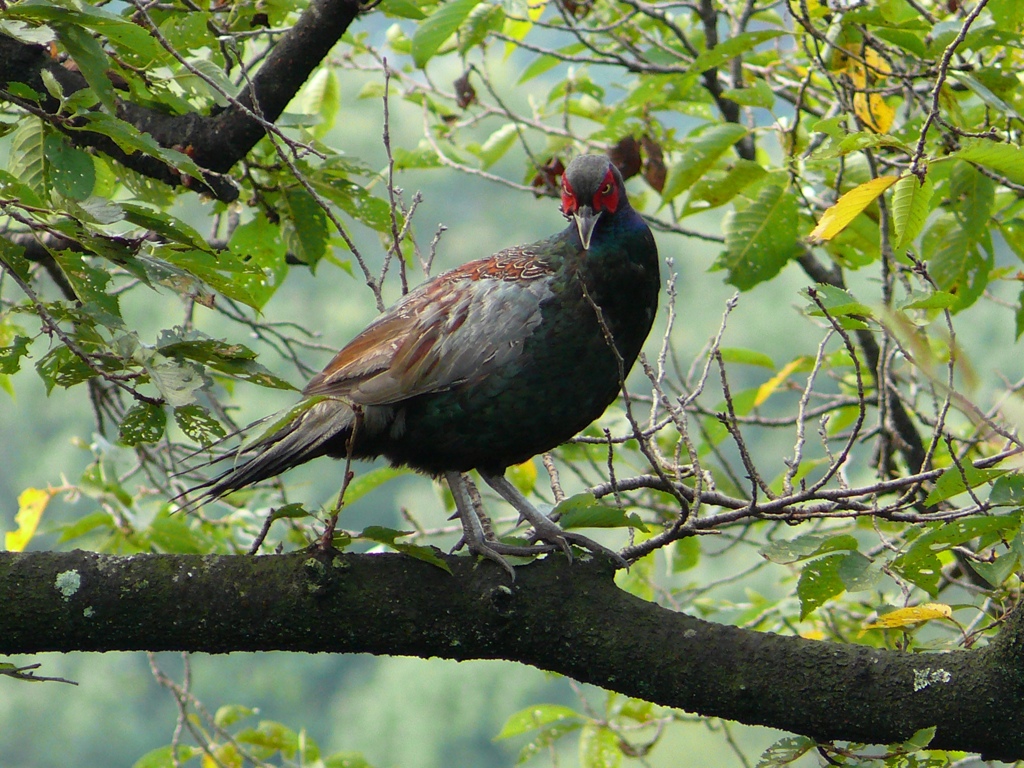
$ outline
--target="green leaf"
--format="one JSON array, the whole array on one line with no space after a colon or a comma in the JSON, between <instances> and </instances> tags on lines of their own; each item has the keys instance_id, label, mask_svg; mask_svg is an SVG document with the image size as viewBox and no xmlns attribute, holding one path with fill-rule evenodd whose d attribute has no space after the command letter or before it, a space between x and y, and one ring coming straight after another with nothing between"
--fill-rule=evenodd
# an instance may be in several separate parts
<instances>
[{"instance_id":1,"label":"green leaf","mask_svg":"<svg viewBox=\"0 0 1024 768\"><path fill-rule=\"evenodd\" d=\"M143 402L138 402L127 412L119 427L119 441L128 446L136 446L143 443L155 443L163 436L166 425L166 413L161 406Z\"/></svg>"},{"instance_id":2,"label":"green leaf","mask_svg":"<svg viewBox=\"0 0 1024 768\"><path fill-rule=\"evenodd\" d=\"M982 253L981 245L961 224L956 217L947 215L935 222L926 232L922 240L921 252L928 255L929 272L940 290L957 295L960 301L956 309L961 310L973 304L982 294L988 284L990 271L994 262L991 253ZM981 233L981 237L987 238L987 233Z\"/></svg>"},{"instance_id":3,"label":"green leaf","mask_svg":"<svg viewBox=\"0 0 1024 768\"><path fill-rule=\"evenodd\" d=\"M191 404L174 408L174 415L177 425L188 438L205 446L212 443L226 435L226 431L219 421L204 407L196 404Z\"/></svg>"},{"instance_id":4,"label":"green leaf","mask_svg":"<svg viewBox=\"0 0 1024 768\"><path fill-rule=\"evenodd\" d=\"M894 247L898 249L907 248L922 230L931 211L930 204L934 187L932 176L926 176L923 185L916 176L908 175L895 184L892 201L893 224L895 236Z\"/></svg>"},{"instance_id":5,"label":"green leaf","mask_svg":"<svg viewBox=\"0 0 1024 768\"><path fill-rule=\"evenodd\" d=\"M295 256L314 270L321 258L325 255L329 236L326 214L321 206L304 188L296 187L286 191L282 199L285 209L287 221L291 224L287 231L289 248Z\"/></svg>"},{"instance_id":6,"label":"green leaf","mask_svg":"<svg viewBox=\"0 0 1024 768\"><path fill-rule=\"evenodd\" d=\"M849 534L828 535L815 533L802 535L790 540L778 540L771 542L762 548L760 552L763 557L772 562L782 564L793 563L823 554L840 550L850 550L855 551L859 548L856 538Z\"/></svg>"},{"instance_id":7,"label":"green leaf","mask_svg":"<svg viewBox=\"0 0 1024 768\"><path fill-rule=\"evenodd\" d=\"M800 618L803 619L830 599L844 592L846 588L839 574L839 566L845 557L835 553L810 562L802 569L797 588L797 592L801 605Z\"/></svg>"},{"instance_id":8,"label":"green leaf","mask_svg":"<svg viewBox=\"0 0 1024 768\"><path fill-rule=\"evenodd\" d=\"M1014 145L983 139L963 139L961 148L950 155L989 169L1017 184L1024 184L1024 150Z\"/></svg>"},{"instance_id":9,"label":"green leaf","mask_svg":"<svg viewBox=\"0 0 1024 768\"><path fill-rule=\"evenodd\" d=\"M726 362L758 366L767 368L771 370L775 370L775 364L771 357L764 353L753 350L742 348L724 347L719 349L722 359Z\"/></svg>"},{"instance_id":10,"label":"green leaf","mask_svg":"<svg viewBox=\"0 0 1024 768\"><path fill-rule=\"evenodd\" d=\"M9 170L17 180L17 185L27 187L40 196L34 200L21 198L25 201L42 207L42 197L48 197L47 164L45 158L45 144L46 130L41 120L25 118L21 120L18 129L12 134L10 154Z\"/></svg>"},{"instance_id":11,"label":"green leaf","mask_svg":"<svg viewBox=\"0 0 1024 768\"><path fill-rule=\"evenodd\" d=\"M925 500L925 505L934 505L964 492L969 488L973 488L1003 475L1010 471L1005 469L978 469L969 463L963 463L962 468L954 466L947 469L938 479L934 487Z\"/></svg>"},{"instance_id":12,"label":"green leaf","mask_svg":"<svg viewBox=\"0 0 1024 768\"><path fill-rule=\"evenodd\" d=\"M932 524L926 527L926 532L914 540L906 551L893 561L893 566L901 571L920 562L933 560L937 562L937 554L981 536L992 534L1002 534L1020 529L1020 513L993 516L965 518L947 523Z\"/></svg>"},{"instance_id":13,"label":"green leaf","mask_svg":"<svg viewBox=\"0 0 1024 768\"><path fill-rule=\"evenodd\" d=\"M20 361L22 357L28 354L31 339L27 337L18 335L14 337L13 344L4 347L0 347L0 374L15 374L20 368Z\"/></svg>"},{"instance_id":14,"label":"green leaf","mask_svg":"<svg viewBox=\"0 0 1024 768\"><path fill-rule=\"evenodd\" d=\"M171 745L167 745L153 750L147 753L133 764L132 768L173 768L189 761L193 757L202 753L200 748L187 745L179 745L175 754Z\"/></svg>"},{"instance_id":15,"label":"green leaf","mask_svg":"<svg viewBox=\"0 0 1024 768\"><path fill-rule=\"evenodd\" d=\"M775 95L771 88L765 80L757 79L748 87L736 89L726 89L721 96L742 106L759 107L770 110L775 104Z\"/></svg>"},{"instance_id":16,"label":"green leaf","mask_svg":"<svg viewBox=\"0 0 1024 768\"><path fill-rule=\"evenodd\" d=\"M580 734L579 749L579 760L581 768L616 768L621 764L622 756L618 736L609 728L591 722L584 725Z\"/></svg>"},{"instance_id":17,"label":"green leaf","mask_svg":"<svg viewBox=\"0 0 1024 768\"><path fill-rule=\"evenodd\" d=\"M743 210L732 213L724 222L726 249L717 259L713 269L728 269L727 281L744 292L773 277L802 250L798 242L798 229L799 213L796 198L788 188L774 185L763 187L756 201Z\"/></svg>"},{"instance_id":18,"label":"green leaf","mask_svg":"<svg viewBox=\"0 0 1024 768\"><path fill-rule=\"evenodd\" d=\"M791 736L780 739L765 750L762 754L756 768L781 768L792 764L805 754L817 749L817 742L807 737L799 736Z\"/></svg>"},{"instance_id":19,"label":"green leaf","mask_svg":"<svg viewBox=\"0 0 1024 768\"><path fill-rule=\"evenodd\" d=\"M579 528L593 528L630 527L644 531L648 529L635 513L628 514L620 508L606 504L596 499L592 493L582 492L565 499L554 508L553 513L557 515L561 526L566 529Z\"/></svg>"},{"instance_id":20,"label":"green leaf","mask_svg":"<svg viewBox=\"0 0 1024 768\"><path fill-rule=\"evenodd\" d=\"M566 706L553 704L538 704L526 708L517 712L508 718L495 739L500 740L517 736L545 727L553 723L568 721L574 721L581 724L584 718L581 714Z\"/></svg>"},{"instance_id":21,"label":"green leaf","mask_svg":"<svg viewBox=\"0 0 1024 768\"><path fill-rule=\"evenodd\" d=\"M48 394L52 391L54 386L68 388L96 376L96 372L64 345L53 349L37 362L36 367L37 372L43 380Z\"/></svg>"},{"instance_id":22,"label":"green leaf","mask_svg":"<svg viewBox=\"0 0 1024 768\"><path fill-rule=\"evenodd\" d=\"M848 592L862 591L875 589L884 576L880 566L874 563L864 555L854 551L843 556L839 564L837 574Z\"/></svg>"},{"instance_id":23,"label":"green leaf","mask_svg":"<svg viewBox=\"0 0 1024 768\"><path fill-rule=\"evenodd\" d=\"M415 533L411 531L400 531L380 526L370 526L363 530L357 537L383 544L399 552L431 564L451 574L451 569L436 547L398 543L395 539Z\"/></svg>"},{"instance_id":24,"label":"green leaf","mask_svg":"<svg viewBox=\"0 0 1024 768\"><path fill-rule=\"evenodd\" d=\"M71 145L63 135L49 134L44 139L44 152L51 166L50 177L57 192L75 200L84 200L92 194L95 184L95 168L92 157L85 152Z\"/></svg>"},{"instance_id":25,"label":"green leaf","mask_svg":"<svg viewBox=\"0 0 1024 768\"><path fill-rule=\"evenodd\" d=\"M215 724L220 728L227 728L242 720L250 717L257 713L255 709L241 705L235 704L222 706L217 710L214 720Z\"/></svg>"},{"instance_id":26,"label":"green leaf","mask_svg":"<svg viewBox=\"0 0 1024 768\"><path fill-rule=\"evenodd\" d=\"M314 136L321 139L333 128L340 109L340 88L335 71L329 67L324 67L317 70L307 83L304 89L302 97L302 108L306 113L319 116L320 120L311 130Z\"/></svg>"},{"instance_id":27,"label":"green leaf","mask_svg":"<svg viewBox=\"0 0 1024 768\"><path fill-rule=\"evenodd\" d=\"M408 0L383 0L378 8L387 15L417 20L421 20L427 18L420 8Z\"/></svg>"},{"instance_id":28,"label":"green leaf","mask_svg":"<svg viewBox=\"0 0 1024 768\"><path fill-rule=\"evenodd\" d=\"M410 470L402 468L390 467L379 467L370 471L357 475L346 488L345 499L345 504L351 504L392 480L410 474Z\"/></svg>"},{"instance_id":29,"label":"green leaf","mask_svg":"<svg viewBox=\"0 0 1024 768\"><path fill-rule=\"evenodd\" d=\"M662 202L669 202L696 182L715 164L717 160L748 132L745 127L734 123L726 123L713 126L687 142L683 148L681 158L669 170L662 193Z\"/></svg>"},{"instance_id":30,"label":"green leaf","mask_svg":"<svg viewBox=\"0 0 1024 768\"><path fill-rule=\"evenodd\" d=\"M109 271L93 266L81 252L69 250L56 252L52 255L63 273L74 290L77 297L84 303L97 307L103 311L103 316L93 315L95 319L108 327L119 328L123 326L118 295L107 290L110 279Z\"/></svg>"},{"instance_id":31,"label":"green leaf","mask_svg":"<svg viewBox=\"0 0 1024 768\"><path fill-rule=\"evenodd\" d=\"M53 27L61 43L78 66L90 87L106 110L112 115L116 113L117 107L113 86L107 73L111 63L98 42L87 30L75 23L55 23Z\"/></svg>"},{"instance_id":32,"label":"green leaf","mask_svg":"<svg viewBox=\"0 0 1024 768\"><path fill-rule=\"evenodd\" d=\"M988 503L997 506L1010 506L1019 507L1024 506L1024 475L1015 473L1005 475L997 479L989 495Z\"/></svg>"},{"instance_id":33,"label":"green leaf","mask_svg":"<svg viewBox=\"0 0 1024 768\"><path fill-rule=\"evenodd\" d=\"M716 47L701 52L690 66L691 72L702 73L707 70L721 66L731 59L751 50L762 42L787 34L784 30L777 29L775 30L761 30L737 34L720 43Z\"/></svg>"},{"instance_id":34,"label":"green leaf","mask_svg":"<svg viewBox=\"0 0 1024 768\"><path fill-rule=\"evenodd\" d=\"M700 547L699 536L689 536L674 542L668 550L671 572L675 574L691 569L699 563L700 557Z\"/></svg>"},{"instance_id":35,"label":"green leaf","mask_svg":"<svg viewBox=\"0 0 1024 768\"><path fill-rule=\"evenodd\" d=\"M416 67L423 68L439 49L456 31L478 4L480 0L453 0L455 1L440 5L435 12L419 25L412 39L411 53Z\"/></svg>"},{"instance_id":36,"label":"green leaf","mask_svg":"<svg viewBox=\"0 0 1024 768\"><path fill-rule=\"evenodd\" d=\"M735 161L729 170L723 173L715 171L706 174L692 185L683 215L687 215L723 205L752 185L764 178L767 172L759 163L741 158Z\"/></svg>"}]
</instances>

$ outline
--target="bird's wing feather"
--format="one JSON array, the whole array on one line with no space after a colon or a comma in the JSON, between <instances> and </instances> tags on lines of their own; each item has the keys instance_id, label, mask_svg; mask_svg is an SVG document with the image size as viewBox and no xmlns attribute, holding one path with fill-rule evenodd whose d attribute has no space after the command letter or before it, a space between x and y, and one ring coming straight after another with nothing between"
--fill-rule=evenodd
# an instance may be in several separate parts
<instances>
[{"instance_id":1,"label":"bird's wing feather","mask_svg":"<svg viewBox=\"0 0 1024 768\"><path fill-rule=\"evenodd\" d=\"M473 262L441 275L412 292L377 319L343 348L325 369L311 380L303 394L344 398L360 405L382 405L450 388L484 375L518 356L525 340L541 322L541 302L553 294L543 278L550 273L529 249L519 248L502 252L489 259Z\"/></svg>"}]
</instances>

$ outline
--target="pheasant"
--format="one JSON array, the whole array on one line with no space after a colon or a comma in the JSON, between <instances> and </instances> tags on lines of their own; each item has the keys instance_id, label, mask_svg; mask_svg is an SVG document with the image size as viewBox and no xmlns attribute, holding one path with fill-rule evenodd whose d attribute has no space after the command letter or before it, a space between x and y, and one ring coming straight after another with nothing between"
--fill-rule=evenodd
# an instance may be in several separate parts
<instances>
[{"instance_id":1,"label":"pheasant","mask_svg":"<svg viewBox=\"0 0 1024 768\"><path fill-rule=\"evenodd\" d=\"M188 492L202 491L193 507L276 475L318 457L369 459L380 456L435 477L444 477L452 492L469 551L496 561L515 577L504 556L562 548L569 554L569 543L620 558L592 540L561 528L532 505L504 476L506 469L565 442L601 415L618 393L651 328L656 313L660 282L657 247L650 229L628 201L621 174L606 156L582 155L567 167L561 181L561 211L571 223L562 232L536 243L510 248L444 273L414 289L357 335L304 389L305 400L292 417L255 442L227 454L234 466ZM535 547L516 547L499 542L483 526L463 475L472 469L533 526Z\"/></svg>"}]
</instances>

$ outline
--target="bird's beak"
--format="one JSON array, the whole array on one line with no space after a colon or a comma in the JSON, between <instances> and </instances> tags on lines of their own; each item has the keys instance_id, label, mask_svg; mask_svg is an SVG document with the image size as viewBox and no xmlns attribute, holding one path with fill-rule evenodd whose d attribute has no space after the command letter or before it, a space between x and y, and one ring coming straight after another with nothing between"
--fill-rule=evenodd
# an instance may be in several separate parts
<instances>
[{"instance_id":1,"label":"bird's beak","mask_svg":"<svg viewBox=\"0 0 1024 768\"><path fill-rule=\"evenodd\" d=\"M589 250L590 243L593 232L601 212L596 212L589 206L580 206L572 215L576 225L584 250Z\"/></svg>"}]
</instances>

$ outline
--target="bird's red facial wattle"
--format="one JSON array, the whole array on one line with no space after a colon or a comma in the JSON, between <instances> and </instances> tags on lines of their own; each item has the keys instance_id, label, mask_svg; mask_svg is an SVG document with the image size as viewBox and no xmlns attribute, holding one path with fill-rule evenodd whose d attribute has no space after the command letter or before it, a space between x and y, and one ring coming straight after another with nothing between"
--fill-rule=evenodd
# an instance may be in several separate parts
<instances>
[{"instance_id":1,"label":"bird's red facial wattle","mask_svg":"<svg viewBox=\"0 0 1024 768\"><path fill-rule=\"evenodd\" d=\"M593 196L590 206L597 213L604 211L613 213L617 210L620 200L619 188L610 166L606 175L600 186ZM567 177L562 175L561 205L563 214L567 216L575 214L581 205L573 188Z\"/></svg>"},{"instance_id":2,"label":"bird's red facial wattle","mask_svg":"<svg viewBox=\"0 0 1024 768\"><path fill-rule=\"evenodd\" d=\"M574 220L584 250L589 250L591 238L598 220L603 212L613 213L617 210L620 200L619 186L610 165L607 172L589 204L585 202L581 204L567 176L562 176L562 211L565 216Z\"/></svg>"}]
</instances>

